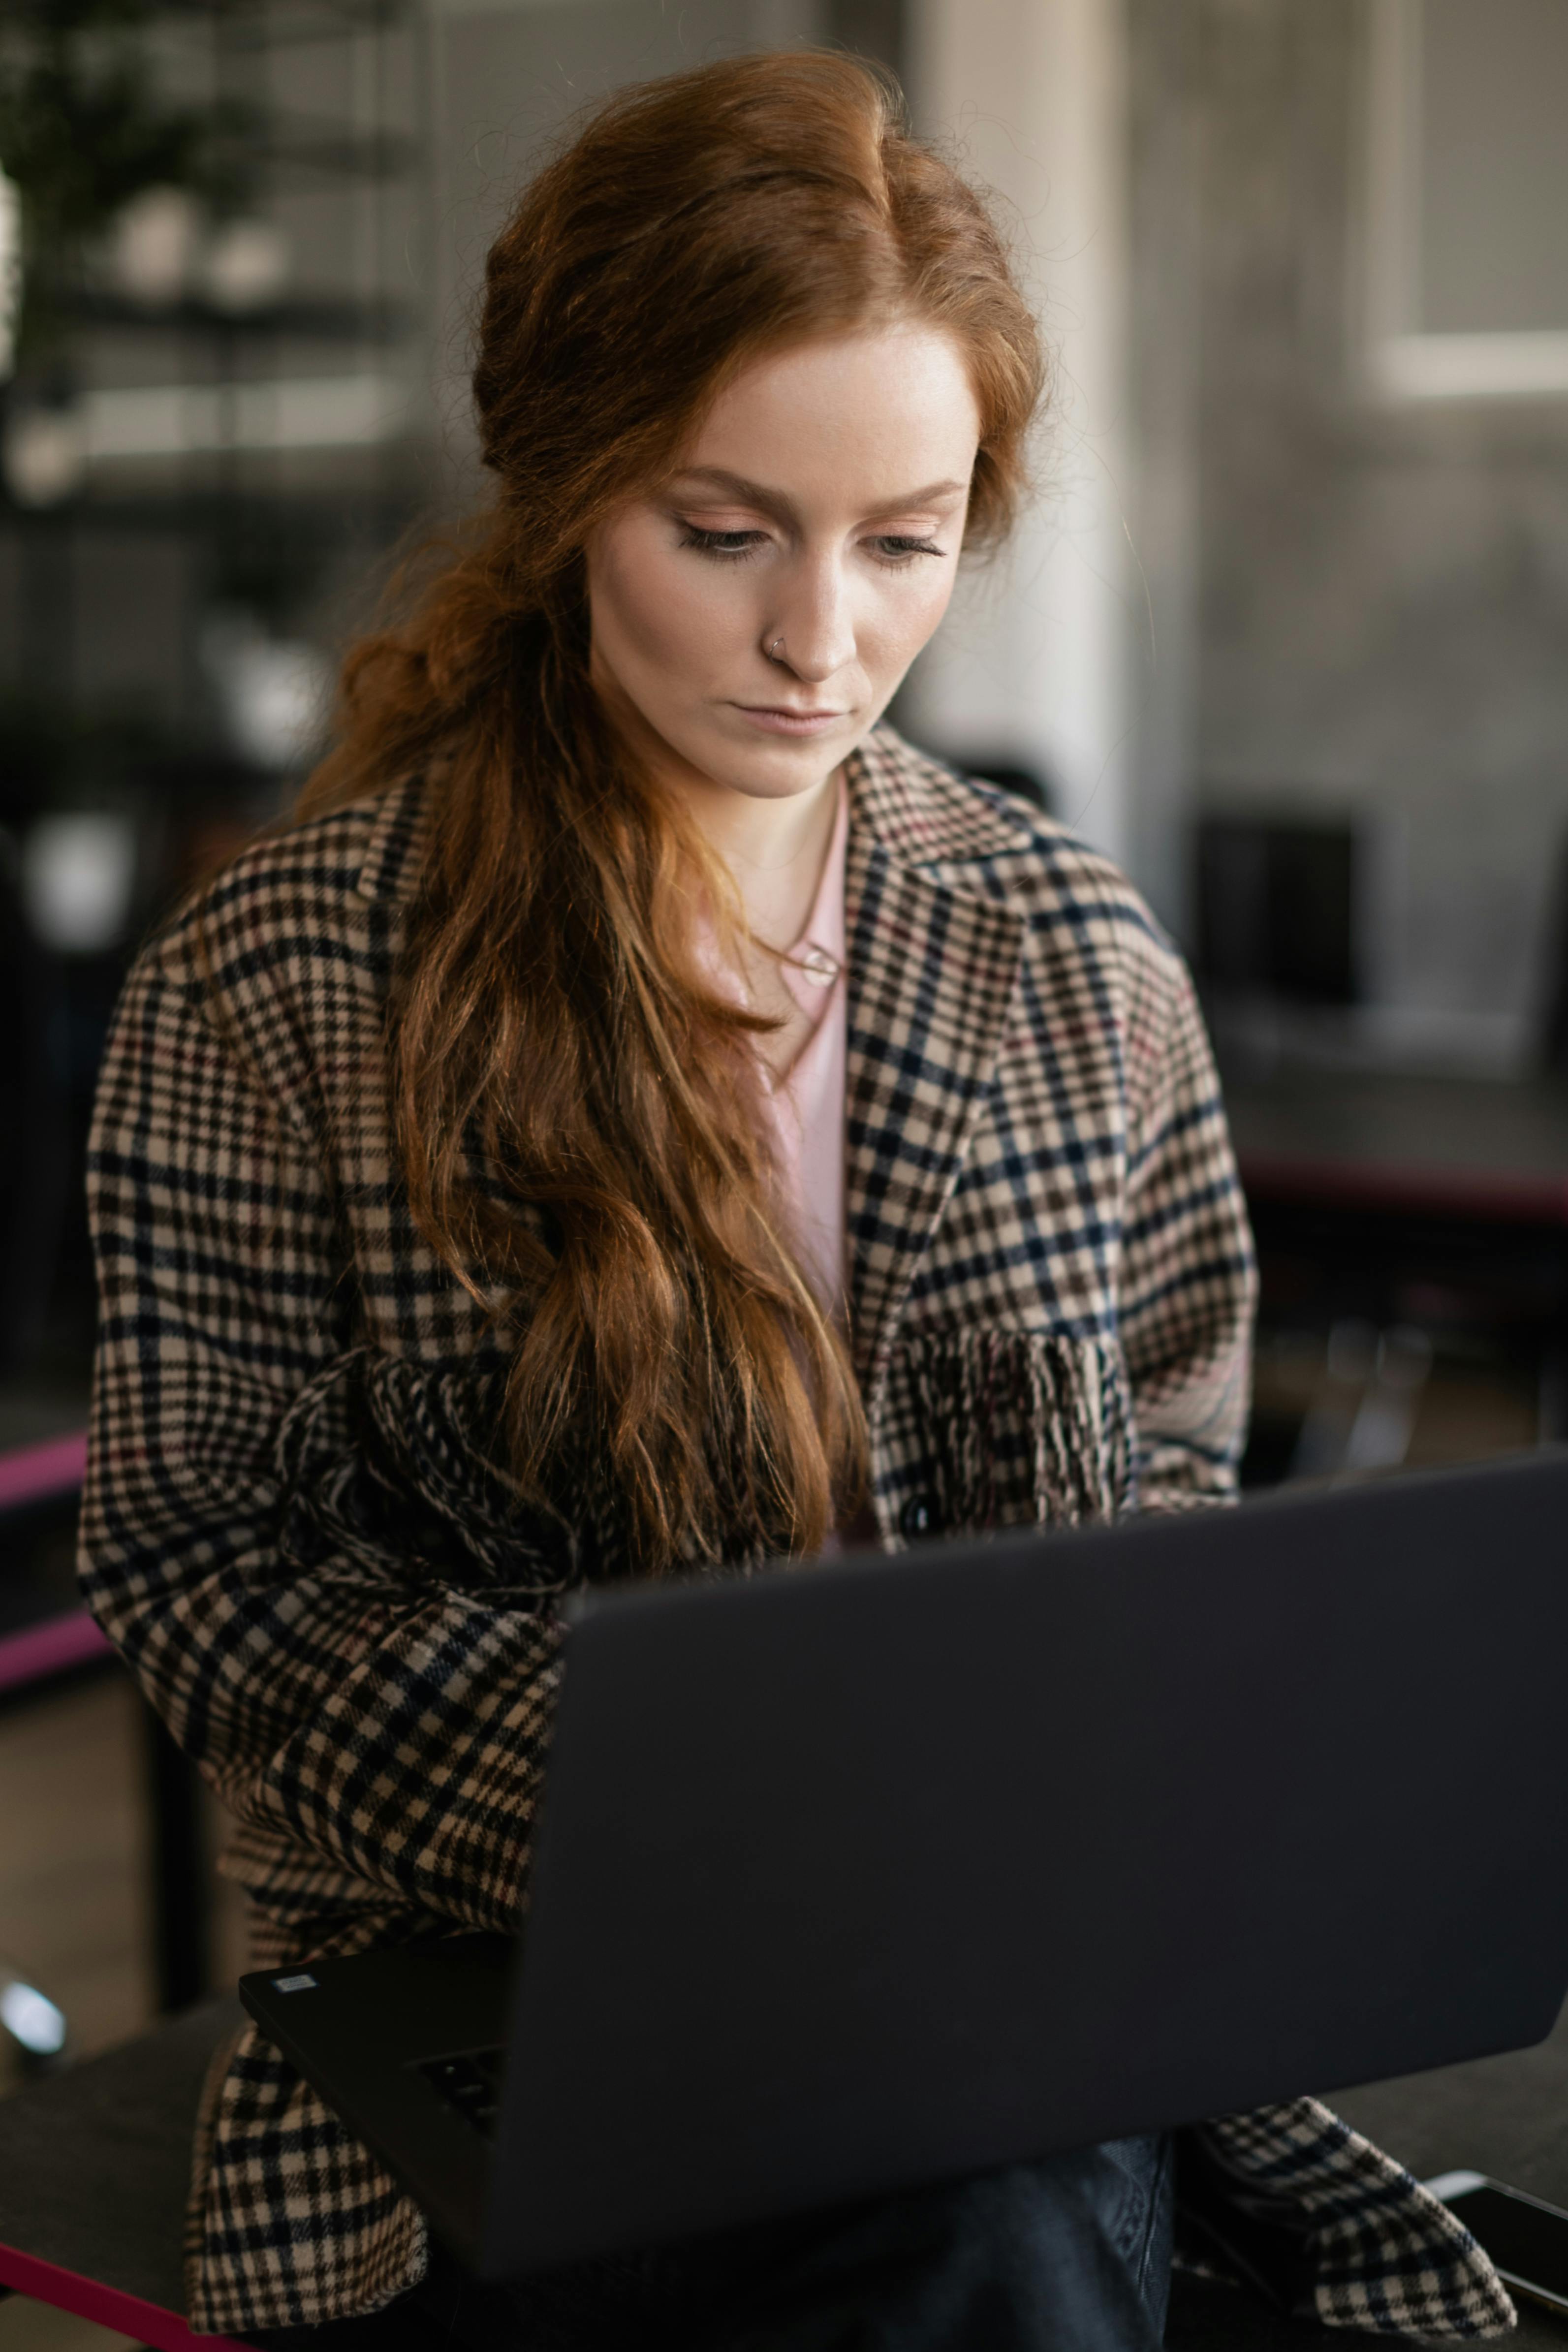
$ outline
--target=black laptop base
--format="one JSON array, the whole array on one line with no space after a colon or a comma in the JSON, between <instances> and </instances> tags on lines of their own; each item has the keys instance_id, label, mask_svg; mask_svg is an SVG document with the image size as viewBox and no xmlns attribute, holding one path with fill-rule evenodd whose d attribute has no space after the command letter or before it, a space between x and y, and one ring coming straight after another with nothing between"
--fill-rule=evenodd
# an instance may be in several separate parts
<instances>
[{"instance_id":1,"label":"black laptop base","mask_svg":"<svg viewBox=\"0 0 1568 2352\"><path fill-rule=\"evenodd\" d=\"M238 1988L246 2006L274 2042L364 2141L405 2179L443 2242L470 2269L480 2261L482 2226L496 2135L466 2102L447 2097L427 2069L451 2058L505 2049L514 1942L500 1936L468 1934L248 1976Z\"/></svg>"}]
</instances>

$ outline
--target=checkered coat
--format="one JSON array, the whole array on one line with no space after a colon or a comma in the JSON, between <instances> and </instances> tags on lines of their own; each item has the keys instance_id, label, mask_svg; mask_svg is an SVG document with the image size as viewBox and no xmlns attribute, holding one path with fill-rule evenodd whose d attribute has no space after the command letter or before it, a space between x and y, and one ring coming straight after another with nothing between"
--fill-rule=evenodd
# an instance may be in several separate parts
<instances>
[{"instance_id":1,"label":"checkered coat","mask_svg":"<svg viewBox=\"0 0 1568 2352\"><path fill-rule=\"evenodd\" d=\"M251 1896L259 1964L410 1937L437 1924L510 1930L516 1923L563 1641L554 1602L567 1585L618 1566L615 1496L584 1496L584 1534L529 1523L483 1462L499 1369L475 1308L415 1232L393 1162L382 1077L386 991L430 811L418 785L403 785L253 846L144 950L124 992L100 1082L89 1186L103 1302L81 1570L96 1614L239 1824L224 1865ZM882 729L850 762L847 1191L852 1339L871 1430L875 1519L889 1550L917 1533L1072 1522L1226 1501L1244 1420L1252 1274L1247 1232L1208 1051L1184 966L1133 892L1105 860L1023 804L926 761ZM206 2104L191 2216L193 2323L213 2332L315 2322L382 2305L417 2278L426 2257L422 2217L274 2049L248 2029L227 2053ZM1510 2324L1508 2299L1467 2232L1402 2170L1310 2099L1205 2126L1211 2150L1252 2191L1289 2200L1311 2233L1317 2315L1342 2326L1476 2336Z\"/></svg>"}]
</instances>

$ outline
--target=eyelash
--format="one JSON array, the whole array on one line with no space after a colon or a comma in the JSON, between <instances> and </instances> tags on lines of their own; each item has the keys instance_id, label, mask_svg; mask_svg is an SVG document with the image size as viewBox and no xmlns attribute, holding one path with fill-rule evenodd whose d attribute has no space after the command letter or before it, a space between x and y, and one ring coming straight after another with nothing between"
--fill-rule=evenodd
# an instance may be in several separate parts
<instances>
[{"instance_id":1,"label":"eyelash","mask_svg":"<svg viewBox=\"0 0 1568 2352\"><path fill-rule=\"evenodd\" d=\"M717 559L735 562L744 562L757 551L757 534L705 530L693 524L683 522L681 544ZM872 559L891 570L907 568L916 556L940 557L944 551L932 541L886 534L871 542L872 548L895 551L890 553L878 553Z\"/></svg>"}]
</instances>

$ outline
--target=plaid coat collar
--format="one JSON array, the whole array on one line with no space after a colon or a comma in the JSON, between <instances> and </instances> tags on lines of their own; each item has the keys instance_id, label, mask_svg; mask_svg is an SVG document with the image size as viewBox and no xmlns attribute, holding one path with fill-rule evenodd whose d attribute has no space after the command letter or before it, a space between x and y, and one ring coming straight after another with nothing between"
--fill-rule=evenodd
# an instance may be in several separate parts
<instances>
[{"instance_id":1,"label":"plaid coat collar","mask_svg":"<svg viewBox=\"0 0 1568 2352\"><path fill-rule=\"evenodd\" d=\"M850 818L846 879L848 957L848 1027L846 1081L846 1202L851 1328L857 1372L872 1412L902 1304L956 1184L994 1072L1019 980L1026 919L1011 908L944 879L942 869L1021 847L1019 830L971 794L949 802L921 787L931 769L884 729L849 761Z\"/></svg>"},{"instance_id":2,"label":"plaid coat collar","mask_svg":"<svg viewBox=\"0 0 1568 2352\"><path fill-rule=\"evenodd\" d=\"M901 1306L953 1191L995 1066L1020 975L1026 918L985 894L978 877L968 890L946 877L1026 845L1025 829L971 792L940 790L943 772L881 727L845 763L851 806L846 876L848 1016L846 1086L846 1210L849 1260L849 1306L855 1364L868 1406L874 1405ZM371 902L402 901L414 887L425 811L416 789L388 793L372 832L356 887Z\"/></svg>"}]
</instances>

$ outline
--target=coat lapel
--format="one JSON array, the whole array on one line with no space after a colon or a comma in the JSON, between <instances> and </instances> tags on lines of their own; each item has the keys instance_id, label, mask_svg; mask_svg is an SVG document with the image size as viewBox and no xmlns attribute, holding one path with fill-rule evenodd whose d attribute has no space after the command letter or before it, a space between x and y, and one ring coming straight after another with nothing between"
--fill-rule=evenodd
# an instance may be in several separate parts
<instances>
[{"instance_id":1,"label":"coat lapel","mask_svg":"<svg viewBox=\"0 0 1568 2352\"><path fill-rule=\"evenodd\" d=\"M849 764L851 817L847 865L848 1024L846 1089L846 1194L851 1330L856 1368L869 1411L873 1410L900 1310L954 1189L994 1070L1019 973L1026 919L995 901L955 889L921 868L952 856L952 822L934 829L922 807L914 756L884 733ZM978 803L965 848L971 856L1018 845L1016 838L996 839L991 811Z\"/></svg>"}]
</instances>

